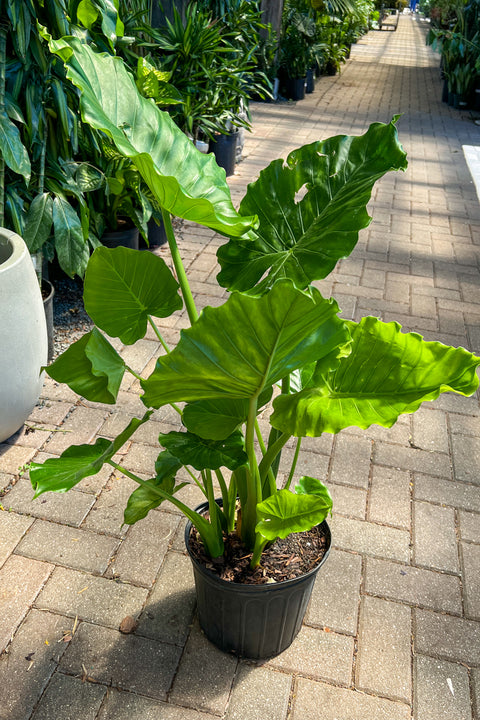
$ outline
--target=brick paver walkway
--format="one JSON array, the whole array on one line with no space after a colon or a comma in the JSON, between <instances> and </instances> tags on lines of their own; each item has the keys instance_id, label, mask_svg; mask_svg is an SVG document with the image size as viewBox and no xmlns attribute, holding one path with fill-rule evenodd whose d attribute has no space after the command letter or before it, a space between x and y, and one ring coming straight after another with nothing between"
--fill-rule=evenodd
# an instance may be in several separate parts
<instances>
[{"instance_id":1,"label":"brick paver walkway","mask_svg":"<svg viewBox=\"0 0 480 720\"><path fill-rule=\"evenodd\" d=\"M392 430L354 430L307 445L303 462L328 479L335 503L332 531L335 547L317 582L304 627L291 649L264 665L240 661L216 651L204 638L196 625L191 570L183 551L181 517L170 509L157 510L131 529L121 528L123 507L134 483L115 473L103 472L65 495L44 496L32 504L29 480L17 470L27 461L60 454L69 444L93 441L97 433L109 436L140 408L137 383L122 386L123 411L78 400L68 389L46 380L43 398L29 420L36 429L0 447L0 488L7 488L0 517L0 701L1 720L94 720L237 720L473 720L480 704L480 474L480 414L478 400L446 396L412 416L404 416ZM406 174L391 174L377 184L371 208L375 219L352 254L321 287L338 298L347 318L368 313L402 321L404 328L480 351L480 297L479 292L480 206L462 154L462 144L480 145L480 131L469 114L442 105L437 56L424 45L424 22L405 14L396 32L370 33L355 48L340 77L320 79L315 93L296 105L255 105L254 133L246 139L245 158L231 184L236 199L264 165L301 144L335 134L363 132L370 123L403 112L398 129L411 163ZM214 281L217 238L208 230L185 226L181 247L194 278L199 305L221 303L222 295ZM158 432L170 429L175 418L166 410L148 430L141 429L126 453L123 464L140 473L149 471ZM158 346L153 337L123 351L129 365L139 372L151 370ZM118 625L126 615L141 616L135 635L120 635ZM165 327L166 335L174 339L185 320L178 316ZM195 501L195 488L182 491Z\"/></svg>"}]
</instances>

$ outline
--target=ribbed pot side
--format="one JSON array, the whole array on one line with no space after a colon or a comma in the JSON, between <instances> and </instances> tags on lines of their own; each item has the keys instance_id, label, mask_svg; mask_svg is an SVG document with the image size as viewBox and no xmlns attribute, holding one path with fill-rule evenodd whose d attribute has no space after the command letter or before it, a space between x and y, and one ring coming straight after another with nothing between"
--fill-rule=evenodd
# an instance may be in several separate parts
<instances>
[{"instance_id":1,"label":"ribbed pot side","mask_svg":"<svg viewBox=\"0 0 480 720\"><path fill-rule=\"evenodd\" d=\"M327 549L321 561L314 569L295 579L265 585L248 585L225 581L199 563L192 553L188 542L191 524L187 523L185 534L186 547L192 561L196 588L197 608L200 626L208 639L223 651L252 659L266 659L282 652L289 647L300 630L317 574L328 556L331 544L331 535L328 525L325 520L321 525L327 540Z\"/></svg>"},{"instance_id":2,"label":"ribbed pot side","mask_svg":"<svg viewBox=\"0 0 480 720\"><path fill-rule=\"evenodd\" d=\"M43 381L41 367L47 363L48 342L44 308L36 274L27 248L21 237L9 230L0 227L0 443L19 430L29 416L40 394Z\"/></svg>"}]
</instances>

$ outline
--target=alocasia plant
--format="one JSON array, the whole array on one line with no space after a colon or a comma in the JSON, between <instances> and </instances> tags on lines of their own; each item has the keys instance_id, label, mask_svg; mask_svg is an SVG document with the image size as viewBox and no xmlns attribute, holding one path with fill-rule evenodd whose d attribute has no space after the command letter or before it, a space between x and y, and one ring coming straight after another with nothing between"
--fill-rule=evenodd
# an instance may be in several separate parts
<instances>
[{"instance_id":1,"label":"alocasia plant","mask_svg":"<svg viewBox=\"0 0 480 720\"><path fill-rule=\"evenodd\" d=\"M357 323L340 319L337 302L324 298L312 282L325 277L357 244L359 230L370 222L366 209L374 182L388 171L407 168L405 154L398 141L395 123L373 125L360 137L341 136L304 146L266 168L249 188L237 214L232 205L224 173L217 168L212 157L203 157L156 106L138 94L134 81L118 58L97 54L71 37L51 45L65 61L68 75L81 91L83 119L110 136L120 152L131 158L162 208L179 283L161 258L134 250L98 248L90 259L85 278L85 306L97 327L72 346L47 369L53 379L66 383L89 400L115 404L124 372L132 372L104 334L130 345L143 338L150 323L164 348L150 377L140 379L146 411L142 418L135 418L114 441L99 438L94 445L71 446L62 456L31 467L31 478L36 497L48 490L67 490L108 463L139 483L125 509L125 523L134 523L167 499L190 518L212 558L224 553L224 533L238 531L256 566L267 543L321 523L332 507L328 490L318 478L302 477L291 491L301 437L338 432L347 426L393 425L401 413L413 413L421 403L449 390L468 396L479 386L476 371L480 359L463 349L425 341L416 333L402 333L399 325L368 317ZM170 213L189 218L231 237L218 253L221 285L233 291L222 307L207 308L198 316L173 234ZM144 480L117 464L114 457L121 445L150 417L152 410L170 403L180 414L185 431L159 435L159 454L150 479ZM191 322L175 349L168 348L154 321L181 308L183 297ZM209 502L208 519L183 503L175 494L185 484L176 477L185 466ZM277 490L276 474L280 452L292 435L298 440L286 486ZM269 437L263 439L257 419L275 393ZM215 501L214 476L223 500L221 508ZM240 504L241 528L235 527Z\"/></svg>"}]
</instances>

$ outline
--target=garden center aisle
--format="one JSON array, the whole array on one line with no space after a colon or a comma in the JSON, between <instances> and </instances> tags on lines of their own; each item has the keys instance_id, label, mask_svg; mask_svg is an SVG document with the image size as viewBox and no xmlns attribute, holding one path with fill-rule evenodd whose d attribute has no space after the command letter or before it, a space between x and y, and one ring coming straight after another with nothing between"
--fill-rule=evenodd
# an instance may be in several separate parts
<instances>
[{"instance_id":1,"label":"garden center aisle","mask_svg":"<svg viewBox=\"0 0 480 720\"><path fill-rule=\"evenodd\" d=\"M392 429L348 430L337 436L305 441L301 473L326 478L334 500L332 554L319 574L304 625L293 646L269 662L255 664L219 653L201 634L196 621L190 560L184 555L181 516L164 506L137 525L122 529L123 507L135 483L105 469L66 495L44 495L34 503L28 477L18 469L31 460L60 454L71 443L93 442L97 435L110 437L141 409L137 382L121 386L122 411L76 399L71 391L47 378L42 399L30 418L34 431L19 433L0 449L0 489L6 489L0 514L0 652L0 719L205 720L475 720L480 710L480 415L478 397L445 396L411 416L403 416ZM253 132L246 137L243 160L229 183L236 202L265 165L298 146L341 133L361 134L374 121L388 122L399 113L398 130L410 162L406 173L390 173L376 184L369 212L374 218L353 253L318 287L337 298L346 319L371 314L401 323L404 329L480 352L480 205L461 146L480 146L479 113L455 110L442 103L438 56L424 42L426 23L417 15L401 15L397 31L369 32L355 47L340 76L319 78L315 92L300 103L253 104ZM222 240L209 230L184 223L180 243L199 306L219 304L226 297L215 282L216 251ZM123 465L139 474L146 473L156 455L157 434L175 428L175 414L163 409L147 433L140 430L126 449ZM136 372L149 373L159 345L150 334L135 354L126 346L121 354ZM187 323L181 314L161 323L168 341ZM118 625L128 615L140 618L134 634L120 634ZM192 485L181 492L194 501L197 491ZM168 261L167 249L156 251Z\"/></svg>"}]
</instances>

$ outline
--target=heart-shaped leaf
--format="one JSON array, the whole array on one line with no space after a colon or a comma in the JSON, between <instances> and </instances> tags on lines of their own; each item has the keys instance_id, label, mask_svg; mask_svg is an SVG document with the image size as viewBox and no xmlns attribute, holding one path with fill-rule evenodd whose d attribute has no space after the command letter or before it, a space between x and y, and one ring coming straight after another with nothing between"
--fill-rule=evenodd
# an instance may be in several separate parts
<instances>
[{"instance_id":1,"label":"heart-shaped leaf","mask_svg":"<svg viewBox=\"0 0 480 720\"><path fill-rule=\"evenodd\" d=\"M179 286L163 259L151 253L143 252L121 247L113 248L99 247L93 253L86 272L84 290L85 309L97 325L111 337L118 337L126 344L132 344L145 336L148 316L166 317L182 307L182 301L178 293Z\"/></svg>"},{"instance_id":2,"label":"heart-shaped leaf","mask_svg":"<svg viewBox=\"0 0 480 720\"><path fill-rule=\"evenodd\" d=\"M46 369L48 373L54 380L68 384L71 389L78 394L91 401L111 404L115 404L125 369L125 363L113 347L100 332L96 327L74 343Z\"/></svg>"},{"instance_id":3,"label":"heart-shaped leaf","mask_svg":"<svg viewBox=\"0 0 480 720\"><path fill-rule=\"evenodd\" d=\"M172 401L192 401L215 398L255 398L266 388L296 369L329 353L343 353L349 341L349 334L344 322L337 317L338 307L334 301L324 299L314 287L309 295L299 290L288 280L279 281L264 297L256 298L234 293L223 306L215 308L207 307L192 327L182 332L179 344L169 355L160 357L152 375L142 383L145 393L142 399L147 406L157 407Z\"/></svg>"},{"instance_id":4,"label":"heart-shaped leaf","mask_svg":"<svg viewBox=\"0 0 480 720\"><path fill-rule=\"evenodd\" d=\"M219 441L203 439L189 432L171 432L167 434L161 434L158 441L176 458L184 465L189 465L198 470L209 469L218 469L223 466L233 471L247 462L247 456L244 450L244 442L242 432L236 431L227 438Z\"/></svg>"},{"instance_id":5,"label":"heart-shaped leaf","mask_svg":"<svg viewBox=\"0 0 480 720\"><path fill-rule=\"evenodd\" d=\"M453 348L437 342L427 342L417 333L402 333L399 323L384 323L374 317L366 317L359 324L348 322L353 340L350 356L341 359L337 367L333 369L321 361L317 365L312 387L290 396L282 395L275 399L271 423L276 428L296 436L319 436L322 432L336 433L350 425L364 429L374 424L390 428L402 413L413 413L425 401L436 399L441 393L452 391L466 396L474 393L479 383L475 370L480 364L480 359L463 348Z\"/></svg>"},{"instance_id":6,"label":"heart-shaped leaf","mask_svg":"<svg viewBox=\"0 0 480 720\"><path fill-rule=\"evenodd\" d=\"M246 291L254 287L268 271L267 276L256 289L258 295L272 285L277 278L288 277L300 288L305 288L314 280L326 277L340 258L348 256L357 243L359 230L367 226L371 219L366 210L374 183L388 171L407 168L406 155L398 141L395 119L389 124L374 123L363 136L338 136L302 147L290 153L286 161L276 160L260 173L259 179L250 185L240 207L241 214L257 214L261 225L246 238L234 239L220 248L217 254L222 269L217 279L220 284L230 290ZM297 200L304 190L303 198Z\"/></svg>"},{"instance_id":7,"label":"heart-shaped leaf","mask_svg":"<svg viewBox=\"0 0 480 720\"><path fill-rule=\"evenodd\" d=\"M257 505L257 523L255 531L271 542L278 538L284 538L292 533L307 531L319 524L326 518L331 509L331 500L321 495L295 494L287 490L280 490Z\"/></svg>"}]
</instances>

